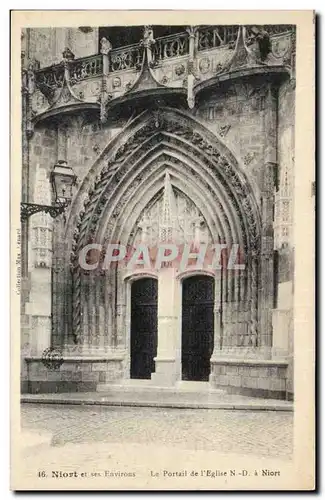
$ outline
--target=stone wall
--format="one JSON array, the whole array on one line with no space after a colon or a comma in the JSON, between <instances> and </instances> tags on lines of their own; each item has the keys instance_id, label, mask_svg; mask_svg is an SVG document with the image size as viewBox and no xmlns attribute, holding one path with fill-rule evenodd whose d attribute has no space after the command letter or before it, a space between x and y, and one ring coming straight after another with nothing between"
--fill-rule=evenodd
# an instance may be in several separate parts
<instances>
[{"instance_id":1,"label":"stone wall","mask_svg":"<svg viewBox=\"0 0 325 500\"><path fill-rule=\"evenodd\" d=\"M257 199L259 199L259 193L257 186L261 187L262 179L261 163L263 162L263 155L265 146L264 141L264 112L265 108L264 95L265 88L258 89L258 82L256 82L257 89L250 84L244 82L231 85L221 85L217 91L212 91L205 102L199 106L195 113L196 116L205 122L210 129L223 140L226 145L234 154L237 159L245 170L250 180Z\"/></svg>"},{"instance_id":2,"label":"stone wall","mask_svg":"<svg viewBox=\"0 0 325 500\"><path fill-rule=\"evenodd\" d=\"M29 57L38 60L41 68L57 64L62 61L62 53L67 46L74 54L76 58L89 56L98 53L98 28L94 28L90 31L84 31L77 28L32 28L28 30L24 30L24 35L28 38L27 43Z\"/></svg>"},{"instance_id":3,"label":"stone wall","mask_svg":"<svg viewBox=\"0 0 325 500\"><path fill-rule=\"evenodd\" d=\"M86 392L96 391L99 384L113 383L119 381L122 377L122 360L118 359L97 359L93 360L87 357L76 359L72 359L65 360L59 369L50 369L43 363L42 359L35 357L27 357L24 362L23 375L21 382L21 390L25 393L35 393Z\"/></svg>"},{"instance_id":4,"label":"stone wall","mask_svg":"<svg viewBox=\"0 0 325 500\"><path fill-rule=\"evenodd\" d=\"M259 361L251 360L247 361L233 360L219 360L213 362L211 380L213 387L225 389L229 393L238 394L255 397L279 399L286 399L287 395L287 362Z\"/></svg>"},{"instance_id":5,"label":"stone wall","mask_svg":"<svg viewBox=\"0 0 325 500\"><path fill-rule=\"evenodd\" d=\"M79 181L82 181L87 174L93 164L110 141L123 127L126 120L122 119L117 122L112 122L105 124L101 124L98 116L84 114L75 118L72 118L67 121L68 144L67 151L67 160L74 170L77 176Z\"/></svg>"},{"instance_id":6,"label":"stone wall","mask_svg":"<svg viewBox=\"0 0 325 500\"><path fill-rule=\"evenodd\" d=\"M278 191L276 196L275 213L275 247L278 253L277 280L278 285L277 294L276 309L273 314L273 355L279 357L286 352L288 361L287 382L287 398L292 399L294 390L293 385L294 368L293 363L294 338L293 325L294 260L293 231L294 157L295 97L295 89L294 80L284 83L279 92L278 131Z\"/></svg>"}]
</instances>

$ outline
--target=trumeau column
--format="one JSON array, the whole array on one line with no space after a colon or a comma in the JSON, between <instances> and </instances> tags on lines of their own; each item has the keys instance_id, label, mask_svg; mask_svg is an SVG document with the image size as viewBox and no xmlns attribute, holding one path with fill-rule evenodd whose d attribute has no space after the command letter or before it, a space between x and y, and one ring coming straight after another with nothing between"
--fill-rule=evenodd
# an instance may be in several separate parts
<instances>
[{"instance_id":1,"label":"trumeau column","mask_svg":"<svg viewBox=\"0 0 325 500\"><path fill-rule=\"evenodd\" d=\"M52 255L52 223L51 218L48 214L42 213L37 213L30 218L30 235L31 245L29 258L30 280L30 292L29 301L26 305L26 312L31 318L31 354L37 355L42 354L43 350L51 345L51 277ZM51 205L51 199L50 184L45 169L41 168L37 165L35 187L34 192L33 203Z\"/></svg>"},{"instance_id":2,"label":"trumeau column","mask_svg":"<svg viewBox=\"0 0 325 500\"><path fill-rule=\"evenodd\" d=\"M178 350L177 334L178 330L177 326L177 321L178 317L176 311L177 304L176 271L175 267L166 267L159 270L158 283L158 334L157 355L155 359L155 372L151 377L155 385L170 386L180 379L180 358ZM176 358L178 362L176 365Z\"/></svg>"},{"instance_id":3,"label":"trumeau column","mask_svg":"<svg viewBox=\"0 0 325 500\"><path fill-rule=\"evenodd\" d=\"M176 381L180 379L181 367L180 363L181 359L180 352L180 340L176 334L180 334L177 321L178 317L177 312L179 309L177 289L176 268L169 265L158 270L158 332L157 355L155 359L155 372L151 377L155 385L164 386L169 386L174 385ZM178 224L175 206L175 201L168 171L165 177L164 193L162 204L162 209L159 221L159 238L160 244L167 243L171 243L176 244Z\"/></svg>"}]
</instances>

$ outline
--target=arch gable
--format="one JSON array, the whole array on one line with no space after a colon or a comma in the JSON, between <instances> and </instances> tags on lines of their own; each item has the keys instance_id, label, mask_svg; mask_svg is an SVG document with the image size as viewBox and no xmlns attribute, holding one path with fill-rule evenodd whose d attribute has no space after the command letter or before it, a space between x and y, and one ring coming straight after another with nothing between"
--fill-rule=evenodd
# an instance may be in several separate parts
<instances>
[{"instance_id":1,"label":"arch gable","mask_svg":"<svg viewBox=\"0 0 325 500\"><path fill-rule=\"evenodd\" d=\"M248 242L249 247L258 251L260 231L260 216L252 190L246 176L233 155L226 147L221 140L194 118L188 116L185 112L167 108L162 110L143 113L136 118L115 138L114 143L110 143L91 170L76 199L74 212L79 211L75 227L68 224L68 230L73 230L72 259L75 259L78 249L95 236L99 223L104 216L106 207L114 201L114 196L118 196L118 189L134 166L157 151L159 147L166 152L170 151L172 142L185 154L191 154L194 159L201 154L202 160L222 183L226 197L232 198L236 214L242 221L242 226L247 228ZM116 213L121 209L121 205L116 205ZM91 185L90 181L91 177L96 179ZM142 178L140 172L138 180Z\"/></svg>"}]
</instances>

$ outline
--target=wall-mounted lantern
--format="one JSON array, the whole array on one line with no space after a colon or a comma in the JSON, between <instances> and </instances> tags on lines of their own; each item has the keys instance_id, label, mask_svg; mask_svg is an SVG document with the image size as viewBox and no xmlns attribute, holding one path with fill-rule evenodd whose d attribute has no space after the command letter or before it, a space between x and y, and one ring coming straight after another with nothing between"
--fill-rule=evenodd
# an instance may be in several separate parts
<instances>
[{"instance_id":1,"label":"wall-mounted lantern","mask_svg":"<svg viewBox=\"0 0 325 500\"><path fill-rule=\"evenodd\" d=\"M50 175L50 180L54 196L54 205L45 205L30 203L21 203L21 221L25 221L32 215L39 212L48 213L52 218L56 218L60 214L64 213L67 207L71 202L73 194L73 186L75 186L77 178L72 168L68 166L67 161L59 160L54 166Z\"/></svg>"}]
</instances>

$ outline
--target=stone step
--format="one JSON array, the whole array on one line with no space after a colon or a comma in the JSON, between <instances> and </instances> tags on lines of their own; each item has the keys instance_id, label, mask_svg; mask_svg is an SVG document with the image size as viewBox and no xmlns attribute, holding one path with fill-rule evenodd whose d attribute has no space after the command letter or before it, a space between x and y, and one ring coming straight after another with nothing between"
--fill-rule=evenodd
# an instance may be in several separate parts
<instances>
[{"instance_id":1,"label":"stone step","mask_svg":"<svg viewBox=\"0 0 325 500\"><path fill-rule=\"evenodd\" d=\"M215 394L205 393L201 394L177 391L173 394L159 390L155 392L135 391L127 393L123 393L116 391L96 393L26 394L21 396L21 403L55 404L76 405L94 405L126 407L148 407L200 409L215 409L267 411L293 411L293 403L288 401L280 400L271 400L226 394Z\"/></svg>"},{"instance_id":2,"label":"stone step","mask_svg":"<svg viewBox=\"0 0 325 500\"><path fill-rule=\"evenodd\" d=\"M154 382L150 379L128 379L117 382L119 383L114 383L106 384L108 383L97 384L97 392L135 392L155 392L160 391L170 393L197 393L199 394L216 393L225 392L221 389L215 389L207 382L185 381L180 381L175 384L175 386L160 386L154 385Z\"/></svg>"},{"instance_id":3,"label":"stone step","mask_svg":"<svg viewBox=\"0 0 325 500\"><path fill-rule=\"evenodd\" d=\"M181 391L190 392L214 392L217 390L213 388L212 388L209 382L191 381L180 381L176 383L176 388ZM218 392L220 392L219 389Z\"/></svg>"}]
</instances>

